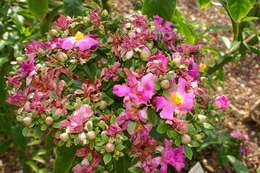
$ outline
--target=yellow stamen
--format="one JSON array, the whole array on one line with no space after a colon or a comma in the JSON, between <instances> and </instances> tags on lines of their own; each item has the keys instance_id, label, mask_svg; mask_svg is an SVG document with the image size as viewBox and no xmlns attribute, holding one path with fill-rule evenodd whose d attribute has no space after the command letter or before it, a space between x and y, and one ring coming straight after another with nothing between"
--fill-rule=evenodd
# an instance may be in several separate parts
<instances>
[{"instance_id":1,"label":"yellow stamen","mask_svg":"<svg viewBox=\"0 0 260 173\"><path fill-rule=\"evenodd\" d=\"M183 104L184 100L183 96L179 93L177 92L173 92L171 95L170 99L173 104L178 105Z\"/></svg>"},{"instance_id":2,"label":"yellow stamen","mask_svg":"<svg viewBox=\"0 0 260 173\"><path fill-rule=\"evenodd\" d=\"M199 71L202 72L204 72L207 67L207 65L203 63L200 63L199 67Z\"/></svg>"},{"instance_id":3,"label":"yellow stamen","mask_svg":"<svg viewBox=\"0 0 260 173\"><path fill-rule=\"evenodd\" d=\"M84 38L84 34L78 31L75 35L74 37L76 40L80 40Z\"/></svg>"}]
</instances>

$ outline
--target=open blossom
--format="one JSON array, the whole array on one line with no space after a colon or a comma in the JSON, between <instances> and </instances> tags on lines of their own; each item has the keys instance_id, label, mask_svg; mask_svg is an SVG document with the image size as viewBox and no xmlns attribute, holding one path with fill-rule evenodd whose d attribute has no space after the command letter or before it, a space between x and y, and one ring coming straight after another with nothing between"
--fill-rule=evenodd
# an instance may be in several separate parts
<instances>
[{"instance_id":1,"label":"open blossom","mask_svg":"<svg viewBox=\"0 0 260 173\"><path fill-rule=\"evenodd\" d=\"M148 71L154 73L159 76L159 75L164 74L167 72L168 68L168 58L160 52L157 53L157 54L150 57L149 57L147 65Z\"/></svg>"},{"instance_id":2,"label":"open blossom","mask_svg":"<svg viewBox=\"0 0 260 173\"><path fill-rule=\"evenodd\" d=\"M39 41L34 40L30 43L26 43L24 47L25 47L25 54L29 57L30 57L34 58L39 52L40 48L44 47L43 46L43 43Z\"/></svg>"},{"instance_id":3,"label":"open blossom","mask_svg":"<svg viewBox=\"0 0 260 173\"><path fill-rule=\"evenodd\" d=\"M84 35L83 33L79 32L78 32L74 35L76 36L71 36L64 39L62 44L61 47L62 48L66 50L71 49L77 47L78 47L80 51L83 51L88 50L92 48L97 46L99 42L90 35Z\"/></svg>"},{"instance_id":4,"label":"open blossom","mask_svg":"<svg viewBox=\"0 0 260 173\"><path fill-rule=\"evenodd\" d=\"M244 141L249 140L249 138L247 134L246 133L239 130L234 130L230 133L231 137L232 137L238 140Z\"/></svg>"},{"instance_id":5,"label":"open blossom","mask_svg":"<svg viewBox=\"0 0 260 173\"><path fill-rule=\"evenodd\" d=\"M160 111L161 109L160 116L161 118L169 120L173 120L173 115L175 111L175 110L182 111L190 111L193 109L195 100L195 96L193 92L186 92L185 88L186 86L186 80L181 78L180 77L177 87L169 90L169 96L165 97L166 96L160 96L156 97L155 102L156 107L157 111Z\"/></svg>"},{"instance_id":6,"label":"open blossom","mask_svg":"<svg viewBox=\"0 0 260 173\"><path fill-rule=\"evenodd\" d=\"M25 77L29 75L29 76L33 75L33 74L35 70L35 61L33 57L29 57L27 60L23 61L20 62L20 68L18 69L18 73L21 77Z\"/></svg>"},{"instance_id":7,"label":"open blossom","mask_svg":"<svg viewBox=\"0 0 260 173\"><path fill-rule=\"evenodd\" d=\"M78 133L82 132L84 127L84 123L93 115L93 112L90 106L89 105L85 105L83 104L74 112L72 116L70 116L67 120L63 120L61 123L61 127L63 128L66 127L69 133Z\"/></svg>"},{"instance_id":8,"label":"open blossom","mask_svg":"<svg viewBox=\"0 0 260 173\"><path fill-rule=\"evenodd\" d=\"M155 87L154 84L154 80L155 78L152 73L149 73L142 77L141 81L138 81L135 76L131 75L132 76L128 76L128 82L125 84L119 85L115 85L113 88L113 93L118 96L120 97L124 97L131 100L136 104L138 105L142 104L146 104L152 97L154 94Z\"/></svg>"},{"instance_id":9,"label":"open blossom","mask_svg":"<svg viewBox=\"0 0 260 173\"><path fill-rule=\"evenodd\" d=\"M12 95L9 95L7 101L10 105L11 104L16 105L20 103L24 103L26 101L27 97L23 92L18 92Z\"/></svg>"},{"instance_id":10,"label":"open blossom","mask_svg":"<svg viewBox=\"0 0 260 173\"><path fill-rule=\"evenodd\" d=\"M157 168L160 164L161 158L159 157L155 157L155 158L147 160L145 160L137 164L137 166L143 169L144 173L155 173L157 172Z\"/></svg>"},{"instance_id":11,"label":"open blossom","mask_svg":"<svg viewBox=\"0 0 260 173\"><path fill-rule=\"evenodd\" d=\"M72 173L95 173L95 168L100 164L101 160L101 154L97 152L95 152L92 154L93 160L92 158L91 163L86 159L83 160L81 164L77 164L77 165L73 167L72 171L74 172Z\"/></svg>"},{"instance_id":12,"label":"open blossom","mask_svg":"<svg viewBox=\"0 0 260 173\"><path fill-rule=\"evenodd\" d=\"M66 16L63 15L59 16L59 18L54 22L54 26L55 26L63 30L65 30L69 27L70 21Z\"/></svg>"},{"instance_id":13,"label":"open blossom","mask_svg":"<svg viewBox=\"0 0 260 173\"><path fill-rule=\"evenodd\" d=\"M184 152L184 148L185 147L181 146L177 148L172 148L172 142L169 140L165 139L164 142L164 150L162 151L161 160L161 168L160 173L167 173L168 165L170 165L174 167L177 171L181 171L185 166L185 159Z\"/></svg>"},{"instance_id":14,"label":"open blossom","mask_svg":"<svg viewBox=\"0 0 260 173\"><path fill-rule=\"evenodd\" d=\"M223 96L217 96L214 101L214 106L218 109L219 109L223 110L227 108L229 104L228 98L226 96L222 95Z\"/></svg>"}]
</instances>

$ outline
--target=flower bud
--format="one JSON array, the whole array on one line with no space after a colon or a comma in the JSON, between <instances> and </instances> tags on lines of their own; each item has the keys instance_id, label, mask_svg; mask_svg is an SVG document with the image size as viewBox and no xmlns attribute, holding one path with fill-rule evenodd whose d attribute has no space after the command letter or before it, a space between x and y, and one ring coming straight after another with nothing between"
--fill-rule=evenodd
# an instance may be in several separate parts
<instances>
[{"instance_id":1,"label":"flower bud","mask_svg":"<svg viewBox=\"0 0 260 173\"><path fill-rule=\"evenodd\" d=\"M92 140L94 140L96 136L94 131L91 131L87 132L87 136L86 134L87 138L87 139Z\"/></svg>"},{"instance_id":2,"label":"flower bud","mask_svg":"<svg viewBox=\"0 0 260 173\"><path fill-rule=\"evenodd\" d=\"M191 142L191 138L188 134L184 134L182 137L182 142L183 144L187 144Z\"/></svg>"},{"instance_id":3,"label":"flower bud","mask_svg":"<svg viewBox=\"0 0 260 173\"><path fill-rule=\"evenodd\" d=\"M83 132L79 134L78 137L80 141L82 141L86 140L86 134Z\"/></svg>"},{"instance_id":4,"label":"flower bud","mask_svg":"<svg viewBox=\"0 0 260 173\"><path fill-rule=\"evenodd\" d=\"M58 31L55 29L51 29L49 32L49 33L51 37L55 37L58 36Z\"/></svg>"},{"instance_id":5,"label":"flower bud","mask_svg":"<svg viewBox=\"0 0 260 173\"><path fill-rule=\"evenodd\" d=\"M68 139L68 133L63 133L61 134L60 135L60 139L63 141L67 141Z\"/></svg>"},{"instance_id":6,"label":"flower bud","mask_svg":"<svg viewBox=\"0 0 260 173\"><path fill-rule=\"evenodd\" d=\"M200 114L198 116L199 121L202 123L206 121L207 120L207 116Z\"/></svg>"},{"instance_id":7,"label":"flower bud","mask_svg":"<svg viewBox=\"0 0 260 173\"><path fill-rule=\"evenodd\" d=\"M85 125L84 129L88 131L92 131L93 127L93 125L92 121L87 121L85 124Z\"/></svg>"},{"instance_id":8,"label":"flower bud","mask_svg":"<svg viewBox=\"0 0 260 173\"><path fill-rule=\"evenodd\" d=\"M45 122L48 126L49 125L53 124L53 120L52 117L48 116L47 118L46 116Z\"/></svg>"},{"instance_id":9,"label":"flower bud","mask_svg":"<svg viewBox=\"0 0 260 173\"><path fill-rule=\"evenodd\" d=\"M57 57L56 57L59 61L63 62L67 60L68 58L68 56L63 52L58 52L57 55Z\"/></svg>"},{"instance_id":10,"label":"flower bud","mask_svg":"<svg viewBox=\"0 0 260 173\"><path fill-rule=\"evenodd\" d=\"M162 80L160 84L163 89L168 89L170 86L170 84L169 80Z\"/></svg>"},{"instance_id":11,"label":"flower bud","mask_svg":"<svg viewBox=\"0 0 260 173\"><path fill-rule=\"evenodd\" d=\"M29 126L31 123L32 122L32 118L30 117L25 117L24 119L23 117L23 122L25 126Z\"/></svg>"},{"instance_id":12,"label":"flower bud","mask_svg":"<svg viewBox=\"0 0 260 173\"><path fill-rule=\"evenodd\" d=\"M144 47L141 52L140 57L141 55L142 60L146 60L145 61L151 56L151 53L149 49L150 48Z\"/></svg>"},{"instance_id":13,"label":"flower bud","mask_svg":"<svg viewBox=\"0 0 260 173\"><path fill-rule=\"evenodd\" d=\"M126 59L131 59L133 57L134 53L132 50L130 51L128 51L125 56L126 56Z\"/></svg>"},{"instance_id":14,"label":"flower bud","mask_svg":"<svg viewBox=\"0 0 260 173\"><path fill-rule=\"evenodd\" d=\"M105 109L107 106L108 105L106 101L102 100L99 102L99 104L101 109Z\"/></svg>"},{"instance_id":15,"label":"flower bud","mask_svg":"<svg viewBox=\"0 0 260 173\"><path fill-rule=\"evenodd\" d=\"M103 10L101 14L102 18L103 17L109 16L107 15L109 14L107 10Z\"/></svg>"},{"instance_id":16,"label":"flower bud","mask_svg":"<svg viewBox=\"0 0 260 173\"><path fill-rule=\"evenodd\" d=\"M114 150L114 144L110 143L107 143L105 147L106 152L113 152Z\"/></svg>"}]
</instances>

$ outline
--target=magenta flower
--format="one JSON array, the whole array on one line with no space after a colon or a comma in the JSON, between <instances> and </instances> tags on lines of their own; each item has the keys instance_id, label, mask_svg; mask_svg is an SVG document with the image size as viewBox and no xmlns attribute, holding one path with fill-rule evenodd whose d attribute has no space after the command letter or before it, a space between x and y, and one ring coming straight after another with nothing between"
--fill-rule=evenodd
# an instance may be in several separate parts
<instances>
[{"instance_id":1,"label":"magenta flower","mask_svg":"<svg viewBox=\"0 0 260 173\"><path fill-rule=\"evenodd\" d=\"M54 23L54 25L63 30L65 30L69 27L70 21L66 16L62 15L60 16L59 17Z\"/></svg>"},{"instance_id":2,"label":"magenta flower","mask_svg":"<svg viewBox=\"0 0 260 173\"><path fill-rule=\"evenodd\" d=\"M92 35L84 35L83 33L79 32L78 32L74 35L76 36L71 36L64 39L62 44L61 47L62 48L66 50L71 49L77 47L78 47L80 51L83 51L88 50L92 48L97 46L98 45L98 41L95 39L90 36Z\"/></svg>"},{"instance_id":3,"label":"magenta flower","mask_svg":"<svg viewBox=\"0 0 260 173\"><path fill-rule=\"evenodd\" d=\"M129 99L138 105L142 104L146 104L152 97L154 94L155 87L154 84L154 80L155 78L152 73L149 73L142 77L141 81L138 81L135 76L131 75L132 76L128 76L128 82L125 84L119 85L115 85L113 88L113 93L118 96L121 97L125 97L125 99Z\"/></svg>"},{"instance_id":4,"label":"magenta flower","mask_svg":"<svg viewBox=\"0 0 260 173\"><path fill-rule=\"evenodd\" d=\"M223 96L217 96L214 101L214 106L218 109L223 110L227 108L229 104L228 98L226 96L222 95Z\"/></svg>"},{"instance_id":5,"label":"magenta flower","mask_svg":"<svg viewBox=\"0 0 260 173\"><path fill-rule=\"evenodd\" d=\"M113 79L111 80L116 81L118 78L118 74L122 69L120 68L121 64L117 62L115 63L111 66L108 68L104 68L101 73L101 75L103 79L103 80L108 81L109 79Z\"/></svg>"},{"instance_id":6,"label":"magenta flower","mask_svg":"<svg viewBox=\"0 0 260 173\"><path fill-rule=\"evenodd\" d=\"M155 157L155 158L147 160L145 160L137 164L138 166L139 167L143 169L144 173L156 173L157 171L157 167L160 165L161 159L160 157Z\"/></svg>"},{"instance_id":7,"label":"magenta flower","mask_svg":"<svg viewBox=\"0 0 260 173\"><path fill-rule=\"evenodd\" d=\"M18 74L22 77L24 77L33 75L33 74L35 71L35 61L33 57L29 57L27 60L23 61L20 62L20 69L19 67Z\"/></svg>"},{"instance_id":8,"label":"magenta flower","mask_svg":"<svg viewBox=\"0 0 260 173\"><path fill-rule=\"evenodd\" d=\"M156 55L152 56L148 59L147 67L149 72L155 73L158 76L166 73L168 69L168 59L165 55L160 52L159 51Z\"/></svg>"},{"instance_id":9,"label":"magenta flower","mask_svg":"<svg viewBox=\"0 0 260 173\"><path fill-rule=\"evenodd\" d=\"M93 115L93 112L90 106L89 105L85 105L83 104L73 113L74 114L67 119L69 120L63 120L60 125L61 125L62 128L66 127L69 133L78 133L82 132L84 127L84 123Z\"/></svg>"},{"instance_id":10,"label":"magenta flower","mask_svg":"<svg viewBox=\"0 0 260 173\"><path fill-rule=\"evenodd\" d=\"M231 137L233 137L235 139L243 141L249 140L249 138L247 134L246 133L239 130L234 130L230 133Z\"/></svg>"},{"instance_id":11,"label":"magenta flower","mask_svg":"<svg viewBox=\"0 0 260 173\"><path fill-rule=\"evenodd\" d=\"M33 58L38 54L40 49L43 47L43 43L39 41L34 40L30 43L26 43L24 47L25 47L25 53L28 57Z\"/></svg>"},{"instance_id":12,"label":"magenta flower","mask_svg":"<svg viewBox=\"0 0 260 173\"><path fill-rule=\"evenodd\" d=\"M185 166L185 159L184 152L184 148L185 147L181 146L177 148L172 148L172 142L169 140L165 139L164 142L164 150L162 151L161 160L161 168L160 173L167 173L168 165L168 164L174 167L177 171L181 171Z\"/></svg>"},{"instance_id":13,"label":"magenta flower","mask_svg":"<svg viewBox=\"0 0 260 173\"><path fill-rule=\"evenodd\" d=\"M7 99L7 101L9 104L16 105L20 103L24 103L26 101L27 97L23 92L18 92L12 95L9 95Z\"/></svg>"},{"instance_id":14,"label":"magenta flower","mask_svg":"<svg viewBox=\"0 0 260 173\"><path fill-rule=\"evenodd\" d=\"M160 96L156 97L155 102L156 107L157 111L163 110L160 113L160 117L164 119L171 120L173 120L173 115L175 111L175 110L182 111L190 111L193 109L195 100L195 96L193 92L186 92L185 90L186 84L186 80L181 78L180 78L178 83L177 88L173 88L169 90L170 92L169 96L165 97L166 96Z\"/></svg>"}]
</instances>

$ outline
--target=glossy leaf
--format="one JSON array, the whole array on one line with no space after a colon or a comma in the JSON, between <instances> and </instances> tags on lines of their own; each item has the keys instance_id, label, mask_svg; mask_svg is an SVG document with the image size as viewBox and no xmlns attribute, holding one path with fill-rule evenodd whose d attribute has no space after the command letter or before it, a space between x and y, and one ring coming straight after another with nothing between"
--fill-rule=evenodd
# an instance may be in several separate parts
<instances>
[{"instance_id":1,"label":"glossy leaf","mask_svg":"<svg viewBox=\"0 0 260 173\"><path fill-rule=\"evenodd\" d=\"M246 17L249 12L253 7L256 1L254 0L227 0L228 10L232 18L235 22L239 22L244 18Z\"/></svg>"},{"instance_id":2,"label":"glossy leaf","mask_svg":"<svg viewBox=\"0 0 260 173\"><path fill-rule=\"evenodd\" d=\"M53 173L69 173L72 167L72 164L75 158L76 147L71 147L61 146L63 147L58 147L56 150L56 158L54 164L54 168Z\"/></svg>"},{"instance_id":3,"label":"glossy leaf","mask_svg":"<svg viewBox=\"0 0 260 173\"><path fill-rule=\"evenodd\" d=\"M228 155L227 158L232 165L234 169L237 173L249 173L249 170L248 169L243 162L242 162L233 156L232 155Z\"/></svg>"},{"instance_id":4,"label":"glossy leaf","mask_svg":"<svg viewBox=\"0 0 260 173\"><path fill-rule=\"evenodd\" d=\"M65 15L72 16L70 17L79 16L82 14L82 8L81 1L79 0L64 0L64 11Z\"/></svg>"},{"instance_id":5,"label":"glossy leaf","mask_svg":"<svg viewBox=\"0 0 260 173\"><path fill-rule=\"evenodd\" d=\"M143 13L149 16L150 17L154 17L152 16L158 15L162 17L167 20L171 20L171 18L175 10L176 6L176 0L144 0L143 9L142 8Z\"/></svg>"},{"instance_id":6,"label":"glossy leaf","mask_svg":"<svg viewBox=\"0 0 260 173\"><path fill-rule=\"evenodd\" d=\"M209 5L211 1L212 0L198 0L199 4L201 8L207 8Z\"/></svg>"},{"instance_id":7,"label":"glossy leaf","mask_svg":"<svg viewBox=\"0 0 260 173\"><path fill-rule=\"evenodd\" d=\"M29 7L30 11L32 12L34 16L40 19L43 19L46 15L48 11L48 0L27 0Z\"/></svg>"},{"instance_id":8,"label":"glossy leaf","mask_svg":"<svg viewBox=\"0 0 260 173\"><path fill-rule=\"evenodd\" d=\"M193 156L193 152L191 148L187 146L185 146L184 149L184 153L186 157L190 160L191 160Z\"/></svg>"}]
</instances>

